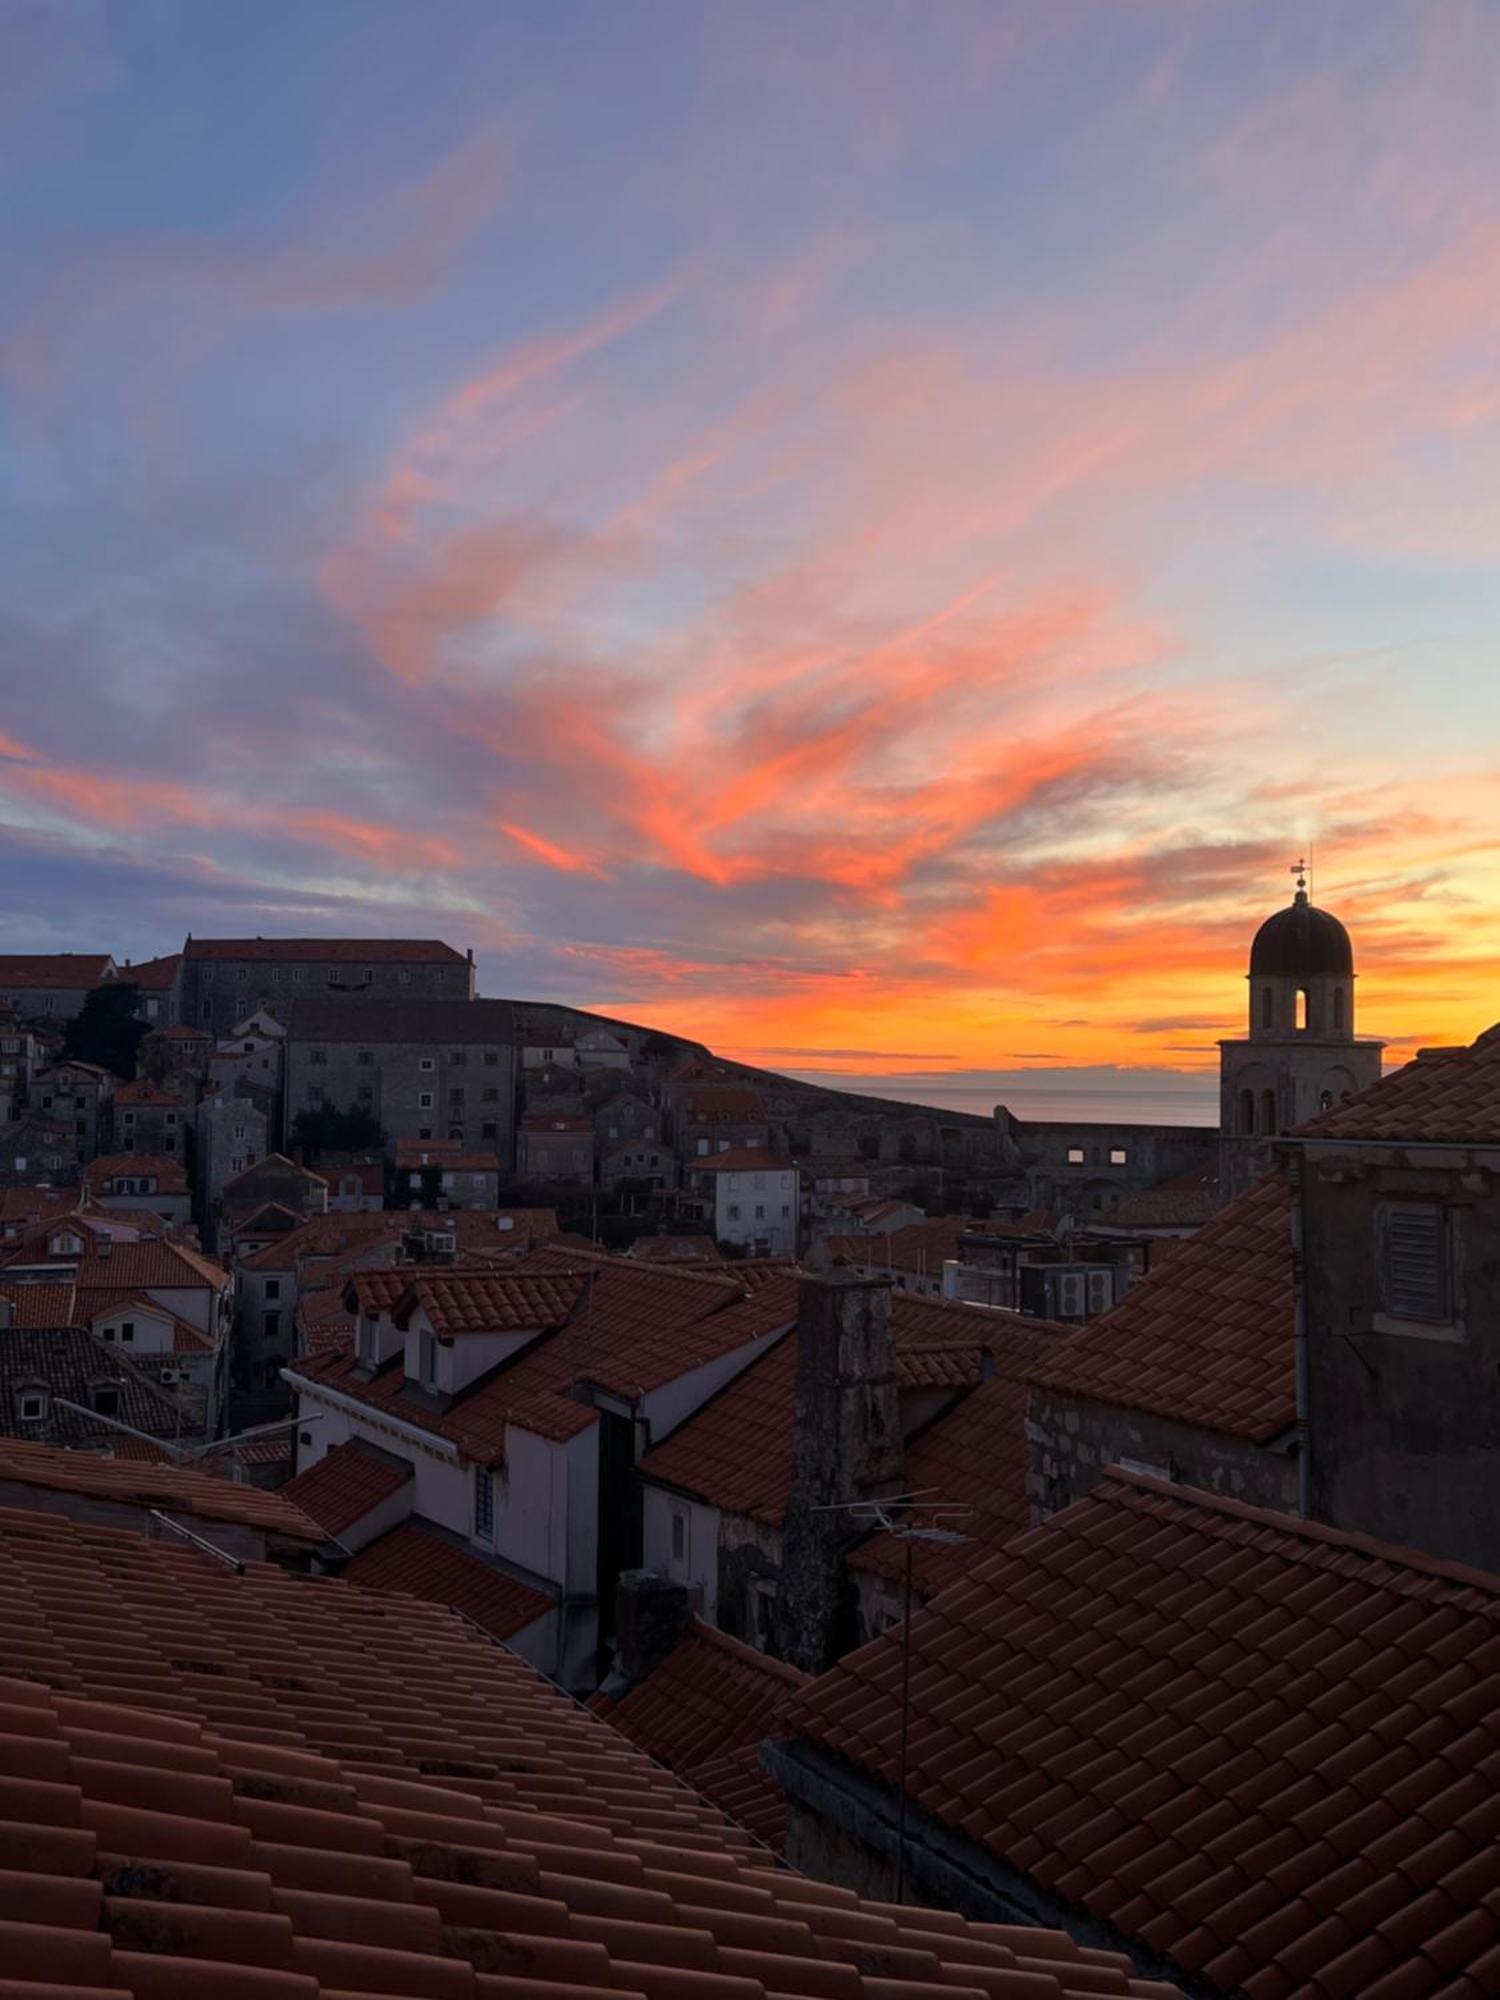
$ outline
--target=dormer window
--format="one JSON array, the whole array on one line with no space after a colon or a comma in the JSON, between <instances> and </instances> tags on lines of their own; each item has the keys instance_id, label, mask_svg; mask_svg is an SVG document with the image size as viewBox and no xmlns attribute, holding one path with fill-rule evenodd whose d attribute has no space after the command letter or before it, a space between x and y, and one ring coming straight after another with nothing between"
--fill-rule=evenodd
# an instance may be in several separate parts
<instances>
[{"instance_id":1,"label":"dormer window","mask_svg":"<svg viewBox=\"0 0 1500 2000\"><path fill-rule=\"evenodd\" d=\"M419 1382L423 1388L436 1390L437 1339L431 1332L422 1332L419 1336L418 1348L419 1370Z\"/></svg>"},{"instance_id":2,"label":"dormer window","mask_svg":"<svg viewBox=\"0 0 1500 2000\"><path fill-rule=\"evenodd\" d=\"M17 1392L17 1420L24 1424L45 1422L49 1413L50 1399L48 1391L44 1388L23 1388Z\"/></svg>"},{"instance_id":3,"label":"dormer window","mask_svg":"<svg viewBox=\"0 0 1500 2000\"><path fill-rule=\"evenodd\" d=\"M71 1232L64 1232L53 1237L49 1243L49 1254L56 1256L81 1256L84 1247L81 1237Z\"/></svg>"}]
</instances>

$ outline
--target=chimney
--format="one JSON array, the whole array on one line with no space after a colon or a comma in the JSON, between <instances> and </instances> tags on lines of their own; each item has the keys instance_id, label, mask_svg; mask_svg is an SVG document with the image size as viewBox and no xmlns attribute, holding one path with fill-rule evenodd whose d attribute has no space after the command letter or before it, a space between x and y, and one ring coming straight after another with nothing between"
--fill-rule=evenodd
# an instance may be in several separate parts
<instances>
[{"instance_id":1,"label":"chimney","mask_svg":"<svg viewBox=\"0 0 1500 2000\"><path fill-rule=\"evenodd\" d=\"M621 1572L616 1588L615 1653L612 1669L600 1691L618 1700L659 1666L673 1650L691 1618L694 1603L687 1586L656 1570L640 1569Z\"/></svg>"},{"instance_id":2,"label":"chimney","mask_svg":"<svg viewBox=\"0 0 1500 2000\"><path fill-rule=\"evenodd\" d=\"M802 1276L798 1291L798 1349L794 1429L794 1479L785 1522L778 1636L782 1657L811 1674L821 1673L836 1658L852 1616L843 1561L847 1549L868 1532L868 1524L844 1511L849 1502L896 1494L902 1490L903 1454L888 1281L837 1268L825 1274Z\"/></svg>"},{"instance_id":3,"label":"chimney","mask_svg":"<svg viewBox=\"0 0 1500 2000\"><path fill-rule=\"evenodd\" d=\"M12 1301L8 1296L0 1295L0 1329L8 1330L13 1325L14 1313L14 1306Z\"/></svg>"}]
</instances>

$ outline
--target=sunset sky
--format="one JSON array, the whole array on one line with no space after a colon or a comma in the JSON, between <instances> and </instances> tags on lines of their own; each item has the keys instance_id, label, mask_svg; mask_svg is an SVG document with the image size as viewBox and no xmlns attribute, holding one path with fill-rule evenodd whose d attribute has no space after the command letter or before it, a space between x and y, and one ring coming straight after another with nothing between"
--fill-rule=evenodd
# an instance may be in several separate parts
<instances>
[{"instance_id":1,"label":"sunset sky","mask_svg":"<svg viewBox=\"0 0 1500 2000\"><path fill-rule=\"evenodd\" d=\"M1037 0L579 4L0 0L0 949L163 952L195 933L431 934L476 950L485 992L554 997L652 1021L777 1068L989 1085L1017 1069L1204 1071L1242 1019L1247 939L1310 844L1318 897L1351 925L1361 973L1361 1028L1397 1045L1470 1038L1500 1015L1500 10L1480 0Z\"/></svg>"}]
</instances>

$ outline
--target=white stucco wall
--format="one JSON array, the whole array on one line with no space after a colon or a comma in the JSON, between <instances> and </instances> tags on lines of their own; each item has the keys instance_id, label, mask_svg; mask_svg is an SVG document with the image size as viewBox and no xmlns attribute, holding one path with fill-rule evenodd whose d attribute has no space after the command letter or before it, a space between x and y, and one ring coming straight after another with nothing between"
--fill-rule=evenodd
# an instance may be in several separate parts
<instances>
[{"instance_id":1,"label":"white stucco wall","mask_svg":"<svg viewBox=\"0 0 1500 2000\"><path fill-rule=\"evenodd\" d=\"M720 1389L735 1378L792 1329L790 1321L787 1326L719 1357L649 1393L642 1399L641 1411L648 1422L650 1444L658 1443Z\"/></svg>"},{"instance_id":2,"label":"white stucco wall","mask_svg":"<svg viewBox=\"0 0 1500 2000\"><path fill-rule=\"evenodd\" d=\"M719 1511L647 1482L643 1482L643 1567L663 1571L676 1580L701 1589L702 1615L708 1623L717 1623L718 1550L720 1529ZM685 1515L687 1548L682 1559L673 1557L672 1524L674 1512Z\"/></svg>"}]
</instances>

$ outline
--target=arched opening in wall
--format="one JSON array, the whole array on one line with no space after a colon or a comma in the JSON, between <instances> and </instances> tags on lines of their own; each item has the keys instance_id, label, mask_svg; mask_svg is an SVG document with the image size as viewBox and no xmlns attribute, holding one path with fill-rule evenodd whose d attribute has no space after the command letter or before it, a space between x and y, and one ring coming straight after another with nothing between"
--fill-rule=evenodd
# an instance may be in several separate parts
<instances>
[{"instance_id":1,"label":"arched opening in wall","mask_svg":"<svg viewBox=\"0 0 1500 2000\"><path fill-rule=\"evenodd\" d=\"M1255 1129L1255 1101L1254 1092L1248 1088L1241 1091L1239 1101L1239 1130L1242 1135L1253 1136Z\"/></svg>"},{"instance_id":2,"label":"arched opening in wall","mask_svg":"<svg viewBox=\"0 0 1500 2000\"><path fill-rule=\"evenodd\" d=\"M1267 1135L1274 1135L1277 1130L1277 1116L1276 1095L1274 1090L1268 1089L1262 1093L1262 1130Z\"/></svg>"},{"instance_id":3,"label":"arched opening in wall","mask_svg":"<svg viewBox=\"0 0 1500 2000\"><path fill-rule=\"evenodd\" d=\"M1332 1091L1324 1088L1319 1095L1319 1111L1325 1111L1331 1109L1334 1101Z\"/></svg>"},{"instance_id":4,"label":"arched opening in wall","mask_svg":"<svg viewBox=\"0 0 1500 2000\"><path fill-rule=\"evenodd\" d=\"M1341 1032L1345 1025L1345 998L1344 989L1335 987L1332 999L1332 1024L1335 1032Z\"/></svg>"},{"instance_id":5,"label":"arched opening in wall","mask_svg":"<svg viewBox=\"0 0 1500 2000\"><path fill-rule=\"evenodd\" d=\"M1268 1030L1274 1028L1274 995L1272 987L1265 987L1262 994L1261 1023L1263 1028Z\"/></svg>"},{"instance_id":6,"label":"arched opening in wall","mask_svg":"<svg viewBox=\"0 0 1500 2000\"><path fill-rule=\"evenodd\" d=\"M1309 1005L1307 989L1299 988L1296 995L1296 1004L1295 1025L1298 1032L1305 1032L1308 1026Z\"/></svg>"}]
</instances>

